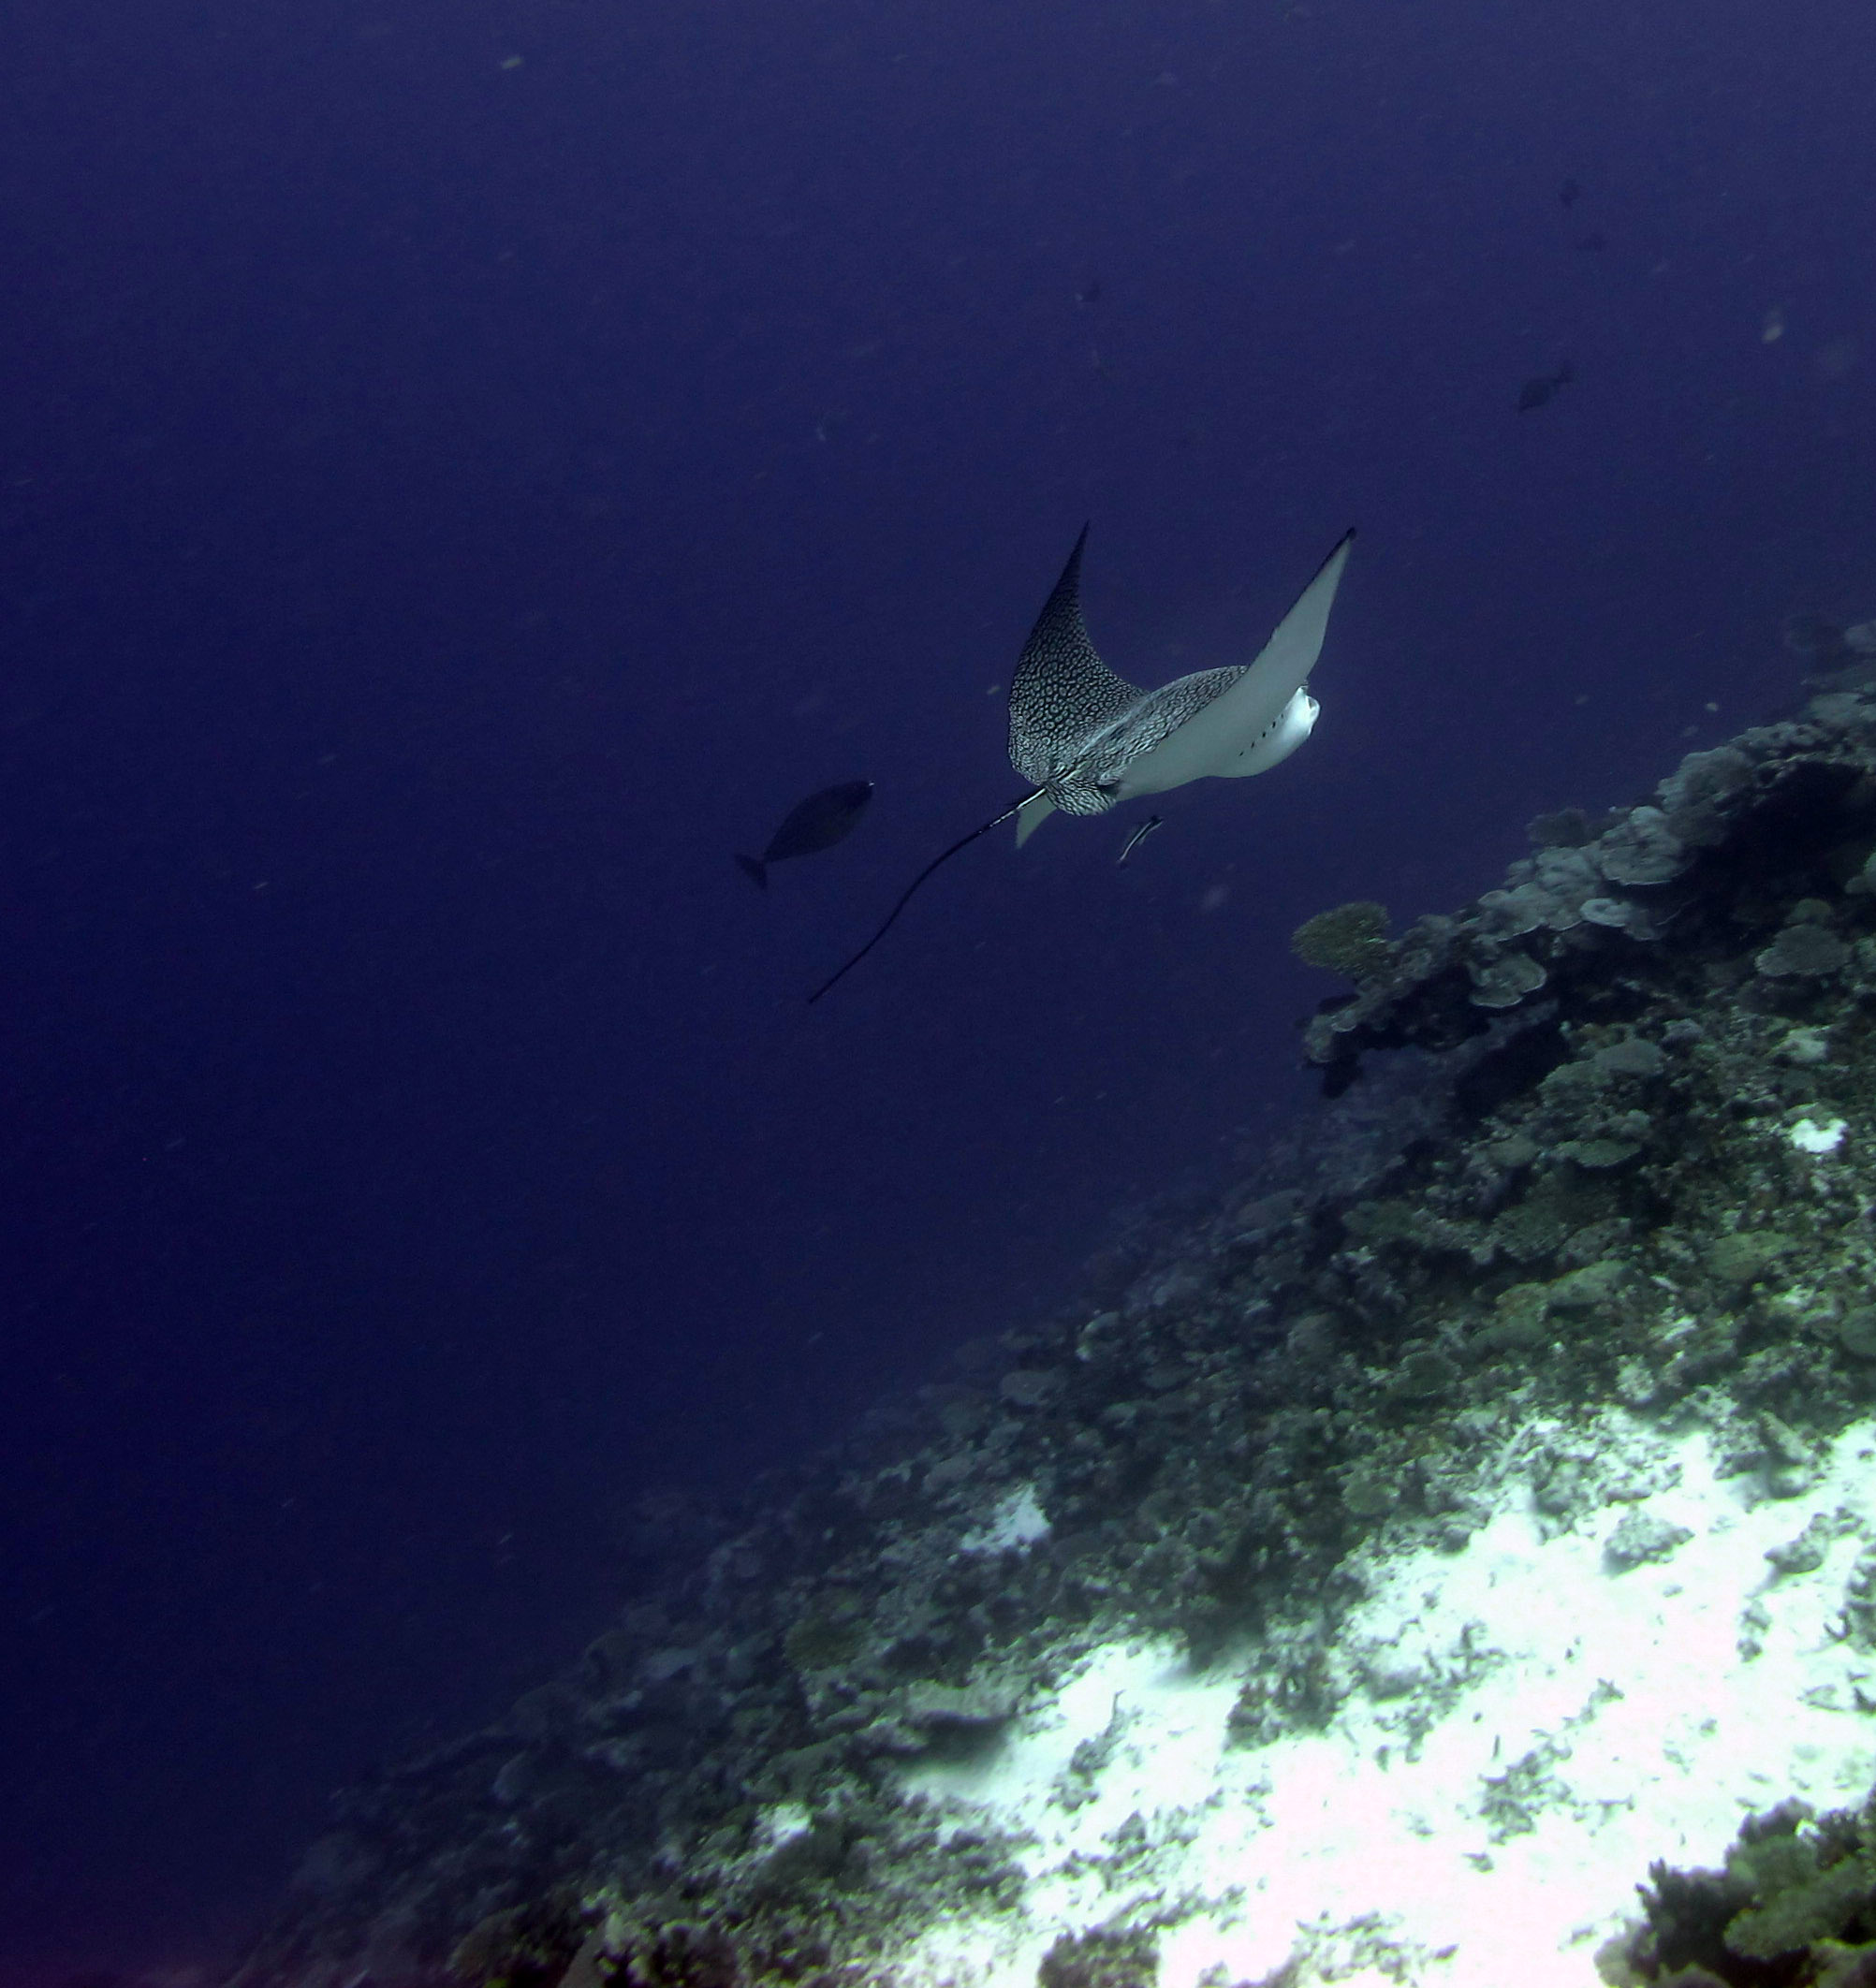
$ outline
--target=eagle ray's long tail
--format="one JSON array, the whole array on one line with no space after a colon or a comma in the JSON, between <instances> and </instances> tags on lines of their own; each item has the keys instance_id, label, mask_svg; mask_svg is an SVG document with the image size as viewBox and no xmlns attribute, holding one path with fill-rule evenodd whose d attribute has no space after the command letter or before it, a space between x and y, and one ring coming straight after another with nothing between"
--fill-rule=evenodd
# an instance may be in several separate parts
<instances>
[{"instance_id":1,"label":"eagle ray's long tail","mask_svg":"<svg viewBox=\"0 0 1876 1988\"><path fill-rule=\"evenodd\" d=\"M891 928L915 894L940 867L976 840L1011 819L1045 791L1037 787L943 851L913 879L872 937L828 979L808 997L809 1004L815 1003L869 954Z\"/></svg>"}]
</instances>

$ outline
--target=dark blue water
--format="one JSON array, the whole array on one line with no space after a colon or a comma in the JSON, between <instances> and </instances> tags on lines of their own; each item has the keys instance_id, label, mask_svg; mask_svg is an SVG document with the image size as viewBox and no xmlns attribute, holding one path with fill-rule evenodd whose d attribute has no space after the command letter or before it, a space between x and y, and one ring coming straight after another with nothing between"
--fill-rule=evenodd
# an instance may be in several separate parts
<instances>
[{"instance_id":1,"label":"dark blue water","mask_svg":"<svg viewBox=\"0 0 1876 1988\"><path fill-rule=\"evenodd\" d=\"M450 5L69 4L15 13L0 51L0 1976L208 1957L281 1882L337 1783L484 1717L579 1645L641 1568L634 1501L653 1486L727 1495L965 1340L1057 1304L1118 1206L1221 1167L1308 1098L1293 1026L1330 987L1288 957L1301 918L1355 895L1414 916L1494 883L1539 809L1614 801L1796 694L1782 616L1876 614L1876 38L1860 0L1182 0L1182 4ZM1345 525L1363 528L1319 673L1316 738L1268 779L1189 787L1126 871L1113 864L1129 821L1051 822L1019 858L1000 832L942 871L866 965L813 1012L803 1002L931 854L1014 797L1000 687L1083 519L1094 639L1137 682L1249 656ZM732 866L811 787L863 776L880 790L854 840L754 891ZM1522 416L1518 387L1569 359L1576 379Z\"/></svg>"}]
</instances>

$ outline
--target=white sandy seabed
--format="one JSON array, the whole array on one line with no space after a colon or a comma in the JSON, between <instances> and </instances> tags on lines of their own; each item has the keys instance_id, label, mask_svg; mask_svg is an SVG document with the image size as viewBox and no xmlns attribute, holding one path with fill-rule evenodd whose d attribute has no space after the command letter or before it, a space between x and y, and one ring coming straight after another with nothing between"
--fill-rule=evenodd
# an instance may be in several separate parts
<instances>
[{"instance_id":1,"label":"white sandy seabed","mask_svg":"<svg viewBox=\"0 0 1876 1988\"><path fill-rule=\"evenodd\" d=\"M1856 1424L1830 1446L1823 1474L1805 1496L1771 1498L1751 1479L1717 1476L1704 1434L1664 1440L1617 1412L1575 1434L1649 1456L1655 1491L1557 1534L1524 1490L1511 1493L1458 1553L1364 1551L1354 1563L1368 1589L1338 1631L1338 1660L1357 1684L1325 1730L1253 1747L1227 1744L1227 1719L1241 1681L1227 1663L1195 1674L1168 1647L1105 1646L984 1760L921 1770L908 1784L945 1805L952 1828L995 1827L1017 1835L1030 1884L1022 1918L952 1916L884 1964L902 1988L1033 1988L1038 1964L1059 1934L1161 1920L1159 1988L1256 1982L1291 1962L1296 1988L1331 1980L1364 1988L1595 1988L1597 1949L1637 1919L1636 1887L1652 1861L1716 1867L1745 1817L1795 1794L1819 1810L1859 1804L1876 1775L1876 1664L1842 1634L1845 1577L1876 1534L1876 1421ZM1662 1560L1622 1567L1605 1550L1619 1521L1634 1512L1688 1536ZM1816 1521L1828 1551L1814 1570L1784 1571L1766 1558Z\"/></svg>"}]
</instances>

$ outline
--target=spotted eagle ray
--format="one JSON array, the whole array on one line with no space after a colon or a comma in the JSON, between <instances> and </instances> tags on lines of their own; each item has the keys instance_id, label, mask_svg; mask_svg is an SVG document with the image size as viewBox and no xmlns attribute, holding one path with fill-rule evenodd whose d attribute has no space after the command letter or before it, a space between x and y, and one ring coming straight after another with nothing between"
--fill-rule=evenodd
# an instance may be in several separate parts
<instances>
[{"instance_id":1,"label":"spotted eagle ray","mask_svg":"<svg viewBox=\"0 0 1876 1988\"><path fill-rule=\"evenodd\" d=\"M808 998L817 1001L877 944L931 873L972 842L1014 818L1019 847L1051 812L1092 816L1137 796L1165 792L1205 776L1246 777L1278 765L1310 737L1319 708L1306 687L1322 648L1331 606L1356 534L1345 533L1252 664L1194 672L1148 693L1125 681L1103 663L1087 634L1079 602L1080 569L1089 528L1085 524L1063 570L1025 644L1010 688L1009 747L1013 767L1032 785L1022 797L940 854L913 879L873 935Z\"/></svg>"}]
</instances>

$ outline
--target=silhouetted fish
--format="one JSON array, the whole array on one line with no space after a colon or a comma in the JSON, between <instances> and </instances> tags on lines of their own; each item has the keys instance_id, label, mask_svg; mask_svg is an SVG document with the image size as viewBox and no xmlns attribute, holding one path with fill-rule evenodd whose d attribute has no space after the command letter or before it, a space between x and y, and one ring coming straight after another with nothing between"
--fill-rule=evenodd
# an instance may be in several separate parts
<instances>
[{"instance_id":1,"label":"silhouetted fish","mask_svg":"<svg viewBox=\"0 0 1876 1988\"><path fill-rule=\"evenodd\" d=\"M854 829L875 790L870 781L837 783L809 796L789 811L769 841L760 859L737 854L735 861L758 886L768 888L767 866L774 862L818 853L843 841Z\"/></svg>"},{"instance_id":2,"label":"silhouetted fish","mask_svg":"<svg viewBox=\"0 0 1876 1988\"><path fill-rule=\"evenodd\" d=\"M1576 251L1589 253L1599 253L1607 247L1607 238L1599 231L1591 231L1576 239L1572 245Z\"/></svg>"},{"instance_id":3,"label":"silhouetted fish","mask_svg":"<svg viewBox=\"0 0 1876 1988\"><path fill-rule=\"evenodd\" d=\"M1546 404L1563 386L1572 383L1575 377L1573 365L1566 359L1555 374L1528 379L1520 388L1516 404L1518 412L1527 412Z\"/></svg>"},{"instance_id":4,"label":"silhouetted fish","mask_svg":"<svg viewBox=\"0 0 1876 1988\"><path fill-rule=\"evenodd\" d=\"M1078 305L1092 306L1100 301L1102 294L1102 283L1098 274L1093 274L1076 291L1076 300Z\"/></svg>"},{"instance_id":5,"label":"silhouetted fish","mask_svg":"<svg viewBox=\"0 0 1876 1988\"><path fill-rule=\"evenodd\" d=\"M1566 209L1570 208L1581 195L1582 189L1579 183L1573 177L1566 177L1560 187L1559 194L1561 204Z\"/></svg>"}]
</instances>

